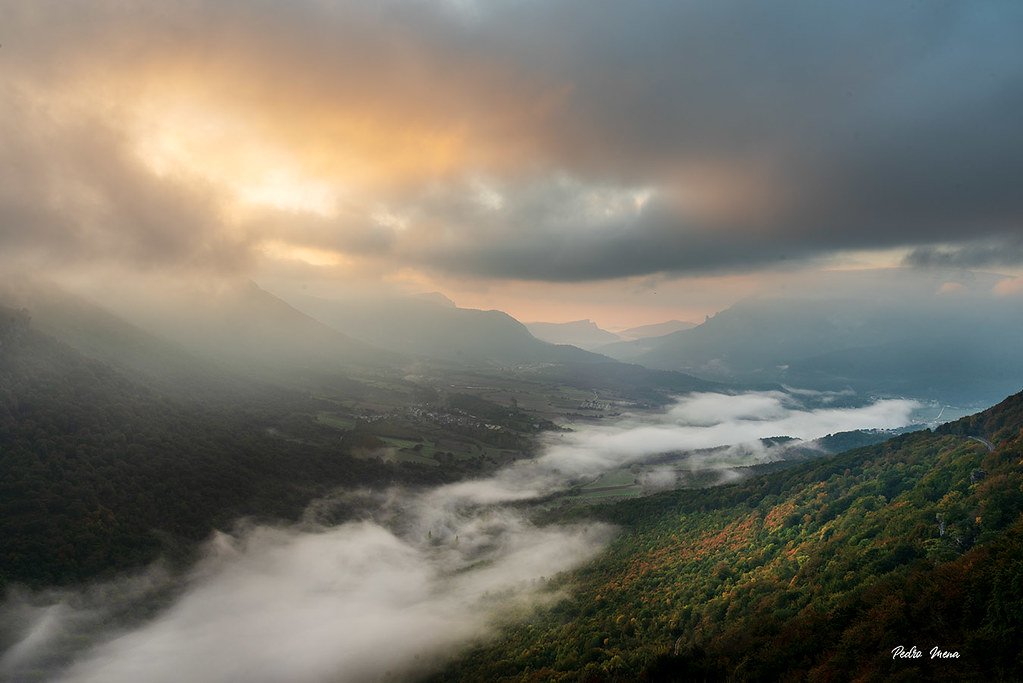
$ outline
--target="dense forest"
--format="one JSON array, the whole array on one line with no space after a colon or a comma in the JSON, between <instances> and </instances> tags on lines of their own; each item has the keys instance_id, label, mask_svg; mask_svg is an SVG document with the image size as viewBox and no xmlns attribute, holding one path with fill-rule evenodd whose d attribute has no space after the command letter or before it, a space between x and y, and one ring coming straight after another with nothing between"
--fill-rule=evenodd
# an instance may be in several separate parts
<instances>
[{"instance_id":1,"label":"dense forest","mask_svg":"<svg viewBox=\"0 0 1023 683\"><path fill-rule=\"evenodd\" d=\"M619 537L597 561L551 584L568 596L471 652L436 680L597 681L634 680L822 680L1017 679L1023 668L1018 642L1023 620L1023 393L985 412L939 428L900 436L885 442L718 488L670 492L589 511L621 526ZM893 659L892 651L898 645L923 651L921 659ZM960 653L958 659L930 659L933 647ZM571 518L578 511L560 511L554 518Z\"/></svg>"},{"instance_id":2,"label":"dense forest","mask_svg":"<svg viewBox=\"0 0 1023 683\"><path fill-rule=\"evenodd\" d=\"M338 486L396 481L436 482L441 475L435 469L391 466L376 460L351 458L336 431L316 424L307 414L317 408L312 399L296 393L257 393L234 405L196 395L192 400L171 398L33 329L27 312L3 308L0 316L0 588L10 581L38 585L71 583L148 562L159 555L187 558L188 551L216 527L225 528L241 517L296 518L310 499Z\"/></svg>"}]
</instances>

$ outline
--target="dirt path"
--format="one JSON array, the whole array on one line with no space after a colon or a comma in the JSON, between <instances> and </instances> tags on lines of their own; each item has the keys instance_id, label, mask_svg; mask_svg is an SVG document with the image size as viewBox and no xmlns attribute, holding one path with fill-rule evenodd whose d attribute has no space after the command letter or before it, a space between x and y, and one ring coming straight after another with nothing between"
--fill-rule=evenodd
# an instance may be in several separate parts
<instances>
[{"instance_id":1,"label":"dirt path","mask_svg":"<svg viewBox=\"0 0 1023 683\"><path fill-rule=\"evenodd\" d=\"M987 448L988 452L993 452L995 449L994 445L989 441L983 438L979 437L972 436L968 436L967 438L974 441L978 442L982 444Z\"/></svg>"}]
</instances>

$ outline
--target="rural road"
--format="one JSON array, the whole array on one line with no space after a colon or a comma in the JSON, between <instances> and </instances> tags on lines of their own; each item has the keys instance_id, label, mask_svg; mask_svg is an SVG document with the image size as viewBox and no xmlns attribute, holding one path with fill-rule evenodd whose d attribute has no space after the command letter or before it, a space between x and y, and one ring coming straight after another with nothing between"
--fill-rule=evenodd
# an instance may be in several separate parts
<instances>
[{"instance_id":1,"label":"rural road","mask_svg":"<svg viewBox=\"0 0 1023 683\"><path fill-rule=\"evenodd\" d=\"M967 438L974 441L978 442L982 444L987 448L988 452L994 452L994 445L989 441L983 438L979 437L972 436L968 436Z\"/></svg>"}]
</instances>

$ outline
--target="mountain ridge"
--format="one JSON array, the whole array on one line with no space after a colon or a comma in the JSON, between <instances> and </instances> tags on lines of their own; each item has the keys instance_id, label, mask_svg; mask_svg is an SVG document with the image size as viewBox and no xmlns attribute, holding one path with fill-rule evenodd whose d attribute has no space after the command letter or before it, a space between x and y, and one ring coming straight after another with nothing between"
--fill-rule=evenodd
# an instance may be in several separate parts
<instances>
[{"instance_id":1,"label":"mountain ridge","mask_svg":"<svg viewBox=\"0 0 1023 683\"><path fill-rule=\"evenodd\" d=\"M591 320L587 319L561 323L537 322L524 323L527 328L533 336L544 341L557 344L569 344L589 350L593 350L601 346L621 339L618 335L601 328Z\"/></svg>"},{"instance_id":2,"label":"mountain ridge","mask_svg":"<svg viewBox=\"0 0 1023 683\"><path fill-rule=\"evenodd\" d=\"M1023 298L999 295L993 291L994 276L949 291L938 277L918 284L901 297L886 296L887 286L899 285L908 274L886 272L860 276L859 289L849 288L839 295L831 292L786 293L743 300L713 316L699 326L660 337L618 343L600 348L601 352L621 360L656 368L677 370L712 380L741 383L774 382L814 389L849 387L855 390L971 405L990 404L1015 389L1012 377L1023 375L1023 359L1016 351L1023 343Z\"/></svg>"},{"instance_id":3,"label":"mountain ridge","mask_svg":"<svg viewBox=\"0 0 1023 683\"><path fill-rule=\"evenodd\" d=\"M553 344L536 339L523 324L503 311L470 309L436 305L408 297L395 297L381 300L329 299L298 295L288 295L288 299L298 309L333 328L393 352L466 362L495 364L603 360L601 356L571 346Z\"/></svg>"}]
</instances>

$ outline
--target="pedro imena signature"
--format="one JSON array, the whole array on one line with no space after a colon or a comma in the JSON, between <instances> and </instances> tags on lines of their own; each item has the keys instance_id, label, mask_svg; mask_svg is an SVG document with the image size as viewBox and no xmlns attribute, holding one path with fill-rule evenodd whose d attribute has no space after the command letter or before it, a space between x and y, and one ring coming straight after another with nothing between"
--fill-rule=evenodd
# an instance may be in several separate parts
<instances>
[{"instance_id":1,"label":"pedro imena signature","mask_svg":"<svg viewBox=\"0 0 1023 683\"><path fill-rule=\"evenodd\" d=\"M911 646L907 649L905 646L899 645L892 649L892 659L915 659L923 657L923 653L915 645ZM957 651L947 651L935 646L930 651L930 659L959 659L961 654Z\"/></svg>"}]
</instances>

